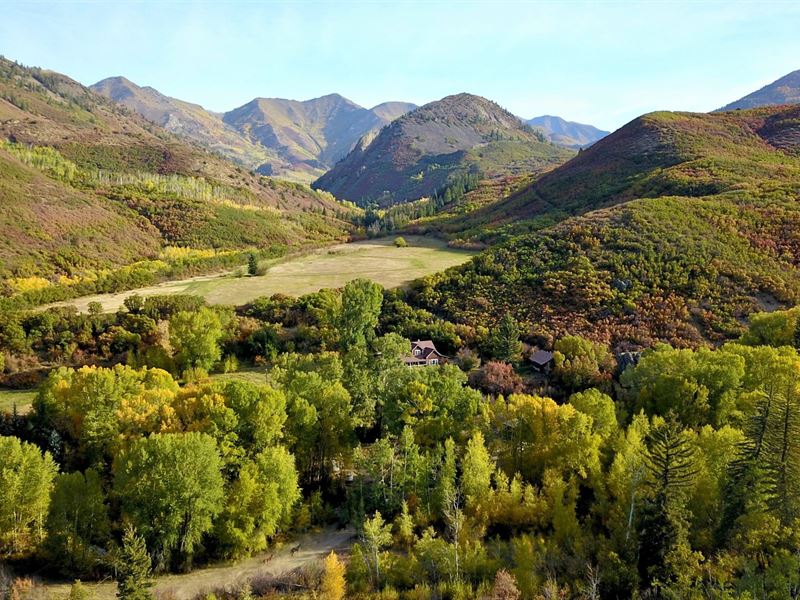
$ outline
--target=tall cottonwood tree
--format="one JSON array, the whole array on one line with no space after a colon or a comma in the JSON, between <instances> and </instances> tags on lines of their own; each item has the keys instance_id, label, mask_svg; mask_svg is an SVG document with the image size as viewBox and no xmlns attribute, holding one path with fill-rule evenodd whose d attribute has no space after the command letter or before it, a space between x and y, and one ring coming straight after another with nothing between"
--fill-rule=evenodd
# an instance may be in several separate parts
<instances>
[{"instance_id":1,"label":"tall cottonwood tree","mask_svg":"<svg viewBox=\"0 0 800 600\"><path fill-rule=\"evenodd\" d=\"M147 541L158 567L165 567L179 560L190 562L192 554L204 534L211 529L213 518L222 510L223 486L220 456L214 439L210 435L195 432L176 434L158 434L135 441L120 457L115 466L114 489L121 501L123 511Z\"/></svg>"}]
</instances>

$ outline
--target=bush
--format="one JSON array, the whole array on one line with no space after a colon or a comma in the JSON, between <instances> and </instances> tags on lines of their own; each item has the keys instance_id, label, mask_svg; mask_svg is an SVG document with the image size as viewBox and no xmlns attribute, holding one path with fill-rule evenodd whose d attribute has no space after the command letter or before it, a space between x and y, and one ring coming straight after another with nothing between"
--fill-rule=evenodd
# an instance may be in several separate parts
<instances>
[{"instance_id":1,"label":"bush","mask_svg":"<svg viewBox=\"0 0 800 600\"><path fill-rule=\"evenodd\" d=\"M399 236L395 238L394 243L395 247L402 248L408 247L408 243L403 237Z\"/></svg>"}]
</instances>

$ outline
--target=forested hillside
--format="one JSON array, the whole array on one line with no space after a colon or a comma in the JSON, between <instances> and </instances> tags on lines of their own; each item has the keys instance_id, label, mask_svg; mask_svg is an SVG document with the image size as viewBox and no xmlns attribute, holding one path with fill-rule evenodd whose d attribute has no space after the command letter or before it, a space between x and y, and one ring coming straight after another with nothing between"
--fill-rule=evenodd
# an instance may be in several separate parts
<instances>
[{"instance_id":1,"label":"forested hillside","mask_svg":"<svg viewBox=\"0 0 800 600\"><path fill-rule=\"evenodd\" d=\"M54 285L104 289L152 281L154 273L216 265L221 266L243 262L243 249L278 255L289 247L345 238L350 225L340 219L350 210L328 197L302 187L252 175L202 148L192 146L139 117L120 108L61 74L20 66L2 58L0 62L0 139L0 192L3 204L0 256L0 269L6 294L35 291ZM115 269L136 263L113 282Z\"/></svg>"},{"instance_id":2,"label":"forested hillside","mask_svg":"<svg viewBox=\"0 0 800 600\"><path fill-rule=\"evenodd\" d=\"M340 198L352 201L364 206L373 203L384 206L429 196L446 187L455 176L478 172L486 177L539 173L563 162L572 155L572 151L553 145L539 132L524 124L516 117L489 100L469 94L457 94L426 105L394 121L373 138L362 139L354 150L314 183L314 187L329 191Z\"/></svg>"},{"instance_id":3,"label":"forested hillside","mask_svg":"<svg viewBox=\"0 0 800 600\"><path fill-rule=\"evenodd\" d=\"M29 413L0 414L0 583L16 594L50 594L41 577L79 578L70 595L91 596L89 581L113 579L122 599L150 599L153 578L252 555L263 570L257 578L240 577L235 587L210 585L201 597L362 598L599 598L785 598L798 580L796 529L800 515L800 422L798 310L754 315L742 339L716 349L680 350L660 344L642 354L614 355L607 346L571 334L554 339L551 368L538 374L527 367L519 325L508 315L493 329L448 323L406 304L401 295L363 280L296 299L278 295L238 308L208 307L192 296L130 297L117 314L79 314L65 309L3 315L0 338L9 375L38 360L56 363L40 387ZM318 527L351 526L359 535L345 559L332 552L322 565L269 575L269 561L288 539ZM413 337L430 336L451 364L410 368L405 363Z\"/></svg>"},{"instance_id":4,"label":"forested hillside","mask_svg":"<svg viewBox=\"0 0 800 600\"><path fill-rule=\"evenodd\" d=\"M441 224L454 238L507 240L460 268L430 278L419 290L418 303L460 322L490 325L509 310L533 332L582 333L617 346L648 346L659 339L683 346L718 341L740 332L743 317L757 308L797 302L800 294L797 198L800 191L800 108L786 107L717 114L657 113L641 117L503 201Z\"/></svg>"}]
</instances>

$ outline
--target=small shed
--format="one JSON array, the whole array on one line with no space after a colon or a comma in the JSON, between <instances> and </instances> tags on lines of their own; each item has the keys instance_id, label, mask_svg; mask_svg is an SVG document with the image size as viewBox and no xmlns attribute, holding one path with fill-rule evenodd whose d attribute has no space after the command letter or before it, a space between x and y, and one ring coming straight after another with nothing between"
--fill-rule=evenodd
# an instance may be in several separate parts
<instances>
[{"instance_id":1,"label":"small shed","mask_svg":"<svg viewBox=\"0 0 800 600\"><path fill-rule=\"evenodd\" d=\"M536 350L530 355L529 360L534 370L540 373L549 373L552 369L554 365L554 358L552 352L544 350Z\"/></svg>"}]
</instances>

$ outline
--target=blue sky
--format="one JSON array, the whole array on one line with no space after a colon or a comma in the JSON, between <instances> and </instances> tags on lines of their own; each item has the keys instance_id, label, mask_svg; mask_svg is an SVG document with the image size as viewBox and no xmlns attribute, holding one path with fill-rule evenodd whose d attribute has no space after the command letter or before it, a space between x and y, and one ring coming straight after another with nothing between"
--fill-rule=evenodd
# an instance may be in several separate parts
<instances>
[{"instance_id":1,"label":"blue sky","mask_svg":"<svg viewBox=\"0 0 800 600\"><path fill-rule=\"evenodd\" d=\"M728 103L800 67L800 2L484 2L480 1L308 2L11 2L0 0L0 53L21 63L55 69L87 85L111 75L124 75L135 82L218 111L229 110L259 96L305 99L336 91L366 107L388 100L404 100L421 104L461 90L487 96L524 118L551 113L611 130L644 112L662 109L707 111Z\"/></svg>"}]
</instances>

